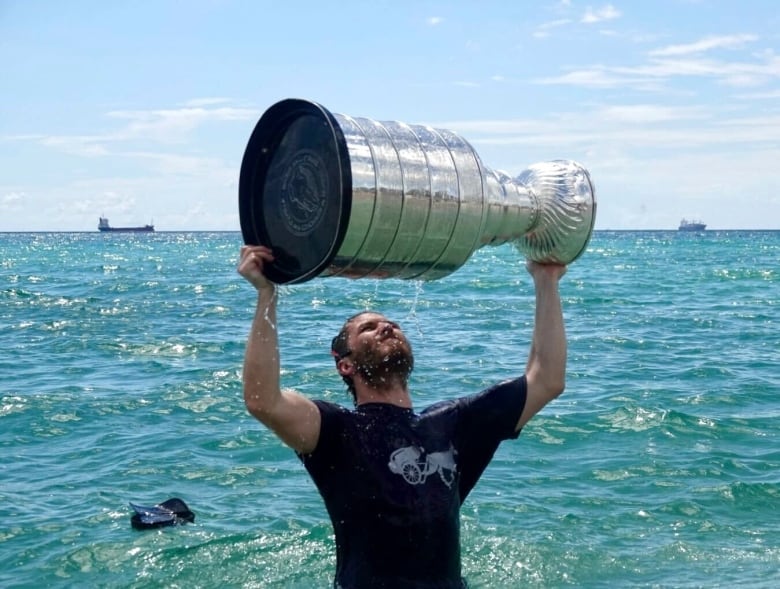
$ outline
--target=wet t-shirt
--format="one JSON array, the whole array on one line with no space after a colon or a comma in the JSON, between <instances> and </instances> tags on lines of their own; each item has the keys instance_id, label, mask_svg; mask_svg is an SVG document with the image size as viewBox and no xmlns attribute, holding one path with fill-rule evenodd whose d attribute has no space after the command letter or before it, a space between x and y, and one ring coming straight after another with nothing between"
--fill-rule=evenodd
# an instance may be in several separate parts
<instances>
[{"instance_id":1,"label":"wet t-shirt","mask_svg":"<svg viewBox=\"0 0 780 589\"><path fill-rule=\"evenodd\" d=\"M523 377L501 383L474 395L436 404L419 414L407 409L384 403L366 403L352 410L324 401L315 401L321 413L322 423L318 445L312 453L301 458L323 498L334 529L337 553L335 586L346 589L452 588L466 586L461 578L459 527L459 508L479 478L502 440L516 438L515 428L525 404L527 383Z\"/></svg>"}]
</instances>

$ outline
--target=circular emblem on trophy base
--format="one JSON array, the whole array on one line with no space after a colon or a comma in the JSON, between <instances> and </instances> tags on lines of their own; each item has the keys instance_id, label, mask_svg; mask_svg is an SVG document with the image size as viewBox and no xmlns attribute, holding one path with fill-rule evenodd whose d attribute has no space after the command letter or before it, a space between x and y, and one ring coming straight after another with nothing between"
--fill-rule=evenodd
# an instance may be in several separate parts
<instances>
[{"instance_id":1,"label":"circular emblem on trophy base","mask_svg":"<svg viewBox=\"0 0 780 589\"><path fill-rule=\"evenodd\" d=\"M302 237L306 236L321 223L326 207L329 188L327 171L324 162L317 152L307 149L303 149L296 153L286 167L280 186L280 216L288 231L293 234Z\"/></svg>"}]
</instances>

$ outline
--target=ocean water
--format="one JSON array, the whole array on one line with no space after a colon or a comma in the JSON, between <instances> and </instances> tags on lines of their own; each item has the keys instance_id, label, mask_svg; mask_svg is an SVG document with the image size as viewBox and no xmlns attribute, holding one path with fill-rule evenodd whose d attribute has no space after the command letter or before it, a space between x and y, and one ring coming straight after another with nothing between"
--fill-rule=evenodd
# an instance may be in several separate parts
<instances>
[{"instance_id":1,"label":"ocean water","mask_svg":"<svg viewBox=\"0 0 780 589\"><path fill-rule=\"evenodd\" d=\"M244 411L241 390L242 353L254 306L254 290L236 274L240 233L0 234L0 587L182 587L329 587L336 562L330 526L319 496L296 457ZM583 256L571 265L561 287L569 344L567 391L529 424L518 440L504 444L462 510L463 570L472 587L780 587L780 232L596 232ZM329 355L329 341L348 314L374 307L399 321L413 343L417 361L411 384L416 407L473 391L523 371L532 327L533 289L522 259L511 245L481 249L455 274L431 283L323 278L281 289L278 320L284 383L311 395L350 403ZM152 504L180 496L196 514L195 524L142 532L131 529L129 501Z\"/></svg>"}]
</instances>

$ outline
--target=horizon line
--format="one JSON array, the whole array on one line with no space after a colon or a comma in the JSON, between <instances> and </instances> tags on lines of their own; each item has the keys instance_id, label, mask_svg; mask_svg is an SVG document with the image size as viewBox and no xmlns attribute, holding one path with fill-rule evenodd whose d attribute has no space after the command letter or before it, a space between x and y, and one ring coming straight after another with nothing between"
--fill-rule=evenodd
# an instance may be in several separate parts
<instances>
[{"instance_id":1,"label":"horizon line","mask_svg":"<svg viewBox=\"0 0 780 589\"><path fill-rule=\"evenodd\" d=\"M118 233L123 234L135 234L176 233L241 233L241 229L182 229L160 230L135 232L131 231L114 231L108 232L96 230L43 230L0 230L0 234L5 234L22 233L26 234L57 233L97 234L106 235ZM592 233L603 232L670 232L690 234L708 233L722 231L780 231L780 227L776 228L709 228L698 231L682 231L677 228L594 228Z\"/></svg>"}]
</instances>

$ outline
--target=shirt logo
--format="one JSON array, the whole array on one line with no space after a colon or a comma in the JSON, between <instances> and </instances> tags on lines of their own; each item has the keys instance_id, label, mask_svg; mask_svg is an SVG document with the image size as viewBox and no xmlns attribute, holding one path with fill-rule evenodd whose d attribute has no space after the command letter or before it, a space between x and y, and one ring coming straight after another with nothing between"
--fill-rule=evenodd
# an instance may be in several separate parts
<instances>
[{"instance_id":1,"label":"shirt logo","mask_svg":"<svg viewBox=\"0 0 780 589\"><path fill-rule=\"evenodd\" d=\"M401 475L407 483L414 485L423 484L429 475L437 473L446 486L450 488L455 479L457 467L452 446L447 452L437 452L426 454L424 449L414 446L409 446L398 449L391 454L388 466L391 472Z\"/></svg>"}]
</instances>

